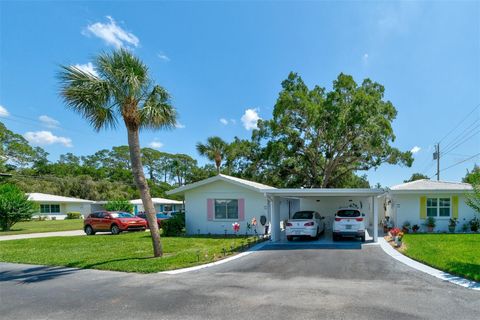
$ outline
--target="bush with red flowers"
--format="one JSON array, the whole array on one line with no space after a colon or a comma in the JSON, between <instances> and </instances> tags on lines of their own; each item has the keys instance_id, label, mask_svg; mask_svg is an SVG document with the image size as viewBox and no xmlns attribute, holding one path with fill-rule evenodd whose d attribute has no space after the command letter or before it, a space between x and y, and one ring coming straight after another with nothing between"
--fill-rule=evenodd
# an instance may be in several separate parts
<instances>
[{"instance_id":1,"label":"bush with red flowers","mask_svg":"<svg viewBox=\"0 0 480 320\"><path fill-rule=\"evenodd\" d=\"M402 231L398 228L397 227L393 228L389 231L391 236L394 237L395 237Z\"/></svg>"}]
</instances>

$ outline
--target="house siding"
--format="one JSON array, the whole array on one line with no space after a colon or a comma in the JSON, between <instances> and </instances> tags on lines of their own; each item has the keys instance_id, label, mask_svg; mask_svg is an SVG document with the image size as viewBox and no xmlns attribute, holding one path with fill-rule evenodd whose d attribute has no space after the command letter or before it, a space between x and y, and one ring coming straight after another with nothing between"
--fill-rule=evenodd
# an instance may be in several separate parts
<instances>
[{"instance_id":1,"label":"house siding","mask_svg":"<svg viewBox=\"0 0 480 320\"><path fill-rule=\"evenodd\" d=\"M267 201L263 194L246 188L222 181L216 181L185 192L186 233L190 235L199 234L224 234L226 229L228 234L233 234L232 225L235 221L240 223L240 233L245 233L247 225L255 216L258 222L257 232L263 235L263 228L260 224L260 216L265 215L269 221ZM235 220L208 220L207 213L207 199L244 199L245 203L245 209L244 210L245 216L243 221Z\"/></svg>"},{"instance_id":2,"label":"house siding","mask_svg":"<svg viewBox=\"0 0 480 320\"><path fill-rule=\"evenodd\" d=\"M60 213L52 213L50 214L40 213L40 209L38 209L38 212L34 213L32 217L45 216L50 219L63 220L67 217L67 212L80 212L84 218L91 212L91 204L87 203L69 203L47 202L39 202L35 201L40 208L40 204L52 204L60 206Z\"/></svg>"}]
</instances>

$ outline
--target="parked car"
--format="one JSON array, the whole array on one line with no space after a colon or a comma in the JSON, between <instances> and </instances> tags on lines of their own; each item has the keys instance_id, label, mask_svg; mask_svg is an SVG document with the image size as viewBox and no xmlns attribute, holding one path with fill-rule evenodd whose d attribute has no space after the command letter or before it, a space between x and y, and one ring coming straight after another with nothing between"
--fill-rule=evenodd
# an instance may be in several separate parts
<instances>
[{"instance_id":1,"label":"parked car","mask_svg":"<svg viewBox=\"0 0 480 320\"><path fill-rule=\"evenodd\" d=\"M318 239L319 235L325 231L325 225L324 221L325 217L320 216L319 212L313 211L299 211L295 212L291 219L289 219L286 225L286 232L287 240L290 241L295 237L308 237Z\"/></svg>"},{"instance_id":2,"label":"parked car","mask_svg":"<svg viewBox=\"0 0 480 320\"><path fill-rule=\"evenodd\" d=\"M361 213L359 209L353 208L342 208L337 211L334 219L333 226L333 240L336 241L342 237L360 237L363 243L365 240L365 215Z\"/></svg>"},{"instance_id":3,"label":"parked car","mask_svg":"<svg viewBox=\"0 0 480 320\"><path fill-rule=\"evenodd\" d=\"M87 235L93 235L97 232L102 231L109 231L113 234L118 234L124 231L144 231L147 226L145 220L137 217L129 213L123 212L116 212L103 211L91 213L84 221L84 230Z\"/></svg>"},{"instance_id":4,"label":"parked car","mask_svg":"<svg viewBox=\"0 0 480 320\"><path fill-rule=\"evenodd\" d=\"M158 213L156 214L158 227L161 228L163 219L164 220L166 220L171 218L171 216L162 213ZM147 224L147 228L149 228L148 222L146 214L146 213L141 212L143 213L136 214L138 215L136 216L145 220Z\"/></svg>"}]
</instances>

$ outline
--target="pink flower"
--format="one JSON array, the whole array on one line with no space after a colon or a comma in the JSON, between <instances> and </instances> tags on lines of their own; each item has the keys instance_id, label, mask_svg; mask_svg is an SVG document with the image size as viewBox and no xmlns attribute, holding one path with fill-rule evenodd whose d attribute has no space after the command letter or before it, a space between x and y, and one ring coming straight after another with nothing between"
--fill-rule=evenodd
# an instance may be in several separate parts
<instances>
[{"instance_id":1,"label":"pink flower","mask_svg":"<svg viewBox=\"0 0 480 320\"><path fill-rule=\"evenodd\" d=\"M237 222L236 222L232 224L233 231L236 233L240 230L240 224Z\"/></svg>"},{"instance_id":2,"label":"pink flower","mask_svg":"<svg viewBox=\"0 0 480 320\"><path fill-rule=\"evenodd\" d=\"M253 217L251 221L251 225L254 226L258 225L257 224L257 221L255 217Z\"/></svg>"}]
</instances>

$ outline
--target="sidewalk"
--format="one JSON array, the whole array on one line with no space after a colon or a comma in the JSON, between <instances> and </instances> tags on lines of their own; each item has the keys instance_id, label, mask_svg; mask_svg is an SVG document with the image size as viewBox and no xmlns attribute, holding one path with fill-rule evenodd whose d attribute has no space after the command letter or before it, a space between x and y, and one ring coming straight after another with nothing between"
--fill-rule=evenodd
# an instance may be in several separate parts
<instances>
[{"instance_id":1,"label":"sidewalk","mask_svg":"<svg viewBox=\"0 0 480 320\"><path fill-rule=\"evenodd\" d=\"M49 232L42 233L20 234L16 235L12 235L0 236L0 241L15 240L20 239L41 238L47 237L62 236L78 236L85 235L84 231L82 230L73 230L71 231Z\"/></svg>"}]
</instances>

